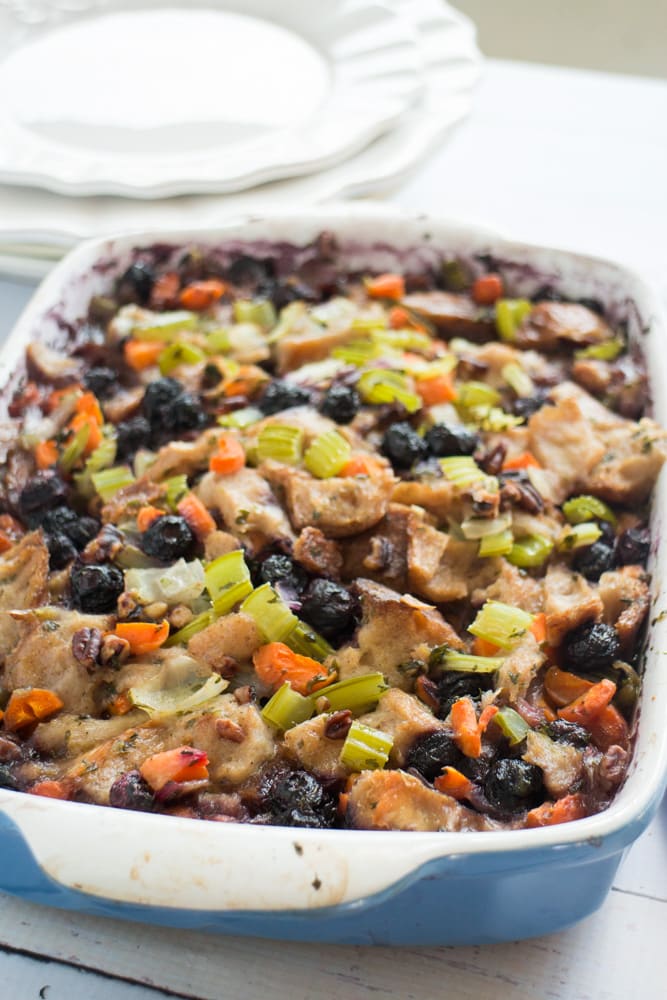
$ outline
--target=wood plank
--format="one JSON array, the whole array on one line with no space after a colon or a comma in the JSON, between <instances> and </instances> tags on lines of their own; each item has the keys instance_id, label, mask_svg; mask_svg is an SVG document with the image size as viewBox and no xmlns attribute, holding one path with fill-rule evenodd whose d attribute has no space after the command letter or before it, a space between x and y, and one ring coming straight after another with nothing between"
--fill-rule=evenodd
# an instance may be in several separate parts
<instances>
[{"instance_id":1,"label":"wood plank","mask_svg":"<svg viewBox=\"0 0 667 1000\"><path fill-rule=\"evenodd\" d=\"M268 995L274 1000L336 1000L340 997L383 997L404 1000L441 996L444 989L459 1000L495 1000L499 995L512 1000L626 1000L629 995L659 996L664 966L664 943L667 932L667 904L614 890L601 911L578 926L562 933L521 943L467 948L394 949L305 945L222 937L66 914L18 901L3 900L0 915L0 941L41 952L71 963L202 1000L265 1000Z\"/></svg>"},{"instance_id":2,"label":"wood plank","mask_svg":"<svg viewBox=\"0 0 667 1000\"><path fill-rule=\"evenodd\" d=\"M95 1000L158 1000L166 994L145 987L133 985L70 966L17 954L0 954L0 980L2 984L1 995L9 1000Z\"/></svg>"}]
</instances>

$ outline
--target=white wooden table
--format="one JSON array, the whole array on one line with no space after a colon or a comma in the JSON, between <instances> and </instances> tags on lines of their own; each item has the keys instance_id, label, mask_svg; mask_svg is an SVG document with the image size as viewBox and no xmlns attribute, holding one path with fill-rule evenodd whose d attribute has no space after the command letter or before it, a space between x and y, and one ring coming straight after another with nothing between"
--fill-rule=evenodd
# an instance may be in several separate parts
<instances>
[{"instance_id":1,"label":"white wooden table","mask_svg":"<svg viewBox=\"0 0 667 1000\"><path fill-rule=\"evenodd\" d=\"M145 1000L162 995L214 1000L306 1000L367 997L426 1000L438 997L485 1000L626 1000L630 996L653 1000L665 997L667 930L667 798L652 826L630 851L602 910L570 931L526 942L484 947L394 950L278 943L176 931L62 913L0 896L0 998L8 1000ZM498 62L489 64L472 119L390 199L405 208L465 218L525 238L611 255L637 266L667 286L667 83ZM6 332L32 289L17 282L0 281L0 335Z\"/></svg>"}]
</instances>

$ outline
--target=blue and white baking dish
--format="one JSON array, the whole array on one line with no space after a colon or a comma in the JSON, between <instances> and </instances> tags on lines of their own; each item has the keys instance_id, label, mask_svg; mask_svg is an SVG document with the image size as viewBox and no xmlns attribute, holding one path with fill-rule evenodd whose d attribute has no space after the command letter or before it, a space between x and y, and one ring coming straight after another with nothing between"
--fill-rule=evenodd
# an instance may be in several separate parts
<instances>
[{"instance_id":1,"label":"blue and white baking dish","mask_svg":"<svg viewBox=\"0 0 667 1000\"><path fill-rule=\"evenodd\" d=\"M663 795L667 776L667 602L662 581L667 579L667 545L664 534L667 505L667 475L663 470L654 504L652 557L653 601L645 653L646 667L635 752L627 780L610 808L599 815L556 827L488 833L426 833L314 830L213 823L70 803L0 789L0 888L26 899L91 913L168 925L239 934L341 943L432 944L483 943L539 935L565 927L594 911L604 900L626 847L647 827ZM414 219L346 209L340 212L243 220L212 232L144 233L85 243L69 255L45 280L20 319L0 358L0 379L3 385L19 365L30 339L51 339L63 325L84 315L90 295L104 293L140 247L158 243L177 252L192 244L258 251L305 245L326 229L337 236L347 263L379 270L410 269L436 261L444 253L468 256L492 254L514 294L530 294L547 280L572 297L600 297L617 319L626 319L631 340L646 354L656 418L667 422L667 332L657 299L640 278L613 263L509 241L487 232L424 218Z\"/></svg>"}]
</instances>

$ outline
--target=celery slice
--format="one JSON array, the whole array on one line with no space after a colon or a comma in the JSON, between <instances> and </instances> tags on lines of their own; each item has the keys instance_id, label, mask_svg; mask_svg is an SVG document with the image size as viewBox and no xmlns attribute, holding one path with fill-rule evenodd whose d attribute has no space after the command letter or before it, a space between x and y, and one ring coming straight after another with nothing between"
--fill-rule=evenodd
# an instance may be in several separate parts
<instances>
[{"instance_id":1,"label":"celery slice","mask_svg":"<svg viewBox=\"0 0 667 1000\"><path fill-rule=\"evenodd\" d=\"M517 645L532 625L534 616L522 610L497 601L486 601L469 628L472 634L488 641L504 649L510 649Z\"/></svg>"},{"instance_id":2,"label":"celery slice","mask_svg":"<svg viewBox=\"0 0 667 1000\"><path fill-rule=\"evenodd\" d=\"M457 486L463 488L485 479L485 473L479 467L473 458L469 456L452 456L439 459L440 465L446 478Z\"/></svg>"},{"instance_id":3,"label":"celery slice","mask_svg":"<svg viewBox=\"0 0 667 1000\"><path fill-rule=\"evenodd\" d=\"M494 715L493 720L499 727L503 733L508 739L511 746L516 745L522 741L531 730L531 728L521 716L515 710L508 706L504 706Z\"/></svg>"},{"instance_id":4,"label":"celery slice","mask_svg":"<svg viewBox=\"0 0 667 1000\"><path fill-rule=\"evenodd\" d=\"M262 428L257 439L257 458L259 462L271 459L290 465L296 465L301 461L304 432L301 428L282 424L270 424Z\"/></svg>"},{"instance_id":5,"label":"celery slice","mask_svg":"<svg viewBox=\"0 0 667 1000\"><path fill-rule=\"evenodd\" d=\"M457 366L458 360L454 354L448 353L427 364L419 370L414 372L414 376L417 381L427 380L440 375L448 375L452 373Z\"/></svg>"},{"instance_id":6,"label":"celery slice","mask_svg":"<svg viewBox=\"0 0 667 1000\"><path fill-rule=\"evenodd\" d=\"M497 557L506 555L511 551L514 541L512 531L508 529L481 538L478 551L478 555L483 558Z\"/></svg>"},{"instance_id":7,"label":"celery slice","mask_svg":"<svg viewBox=\"0 0 667 1000\"><path fill-rule=\"evenodd\" d=\"M367 362L376 358L381 354L380 348L377 344L370 340L353 340L344 345L334 348L331 353L331 357L345 363L361 367L368 363Z\"/></svg>"},{"instance_id":8,"label":"celery slice","mask_svg":"<svg viewBox=\"0 0 667 1000\"><path fill-rule=\"evenodd\" d=\"M304 696L292 689L289 682L285 682L275 693L263 708L261 714L265 721L281 731L285 731L300 723L304 722L312 716L314 709L313 697Z\"/></svg>"},{"instance_id":9,"label":"celery slice","mask_svg":"<svg viewBox=\"0 0 667 1000\"><path fill-rule=\"evenodd\" d=\"M388 761L389 754L393 745L393 739L381 731L365 725L356 720L351 725L340 754L340 760L343 765L355 771L382 769Z\"/></svg>"},{"instance_id":10,"label":"celery slice","mask_svg":"<svg viewBox=\"0 0 667 1000\"><path fill-rule=\"evenodd\" d=\"M382 672L361 675L337 682L327 687L316 695L326 697L328 704L328 711L335 711L347 709L361 714L371 710L377 703L384 692L389 689Z\"/></svg>"},{"instance_id":11,"label":"celery slice","mask_svg":"<svg viewBox=\"0 0 667 1000\"><path fill-rule=\"evenodd\" d=\"M284 641L294 652L322 662L333 653L333 649L327 641L306 623L297 619L297 624L286 637Z\"/></svg>"},{"instance_id":12,"label":"celery slice","mask_svg":"<svg viewBox=\"0 0 667 1000\"><path fill-rule=\"evenodd\" d=\"M337 431L332 430L316 437L304 455L304 465L311 474L321 479L330 478L337 475L350 458L352 449L348 441Z\"/></svg>"},{"instance_id":13,"label":"celery slice","mask_svg":"<svg viewBox=\"0 0 667 1000\"><path fill-rule=\"evenodd\" d=\"M575 351L575 359L594 359L606 361L612 361L621 354L626 346L624 340L620 337L616 337Z\"/></svg>"},{"instance_id":14,"label":"celery slice","mask_svg":"<svg viewBox=\"0 0 667 1000\"><path fill-rule=\"evenodd\" d=\"M135 478L129 466L123 465L99 471L91 474L91 479L96 491L105 502L109 501L119 490L128 486L135 482Z\"/></svg>"},{"instance_id":15,"label":"celery slice","mask_svg":"<svg viewBox=\"0 0 667 1000\"><path fill-rule=\"evenodd\" d=\"M278 318L272 302L266 299L244 300L238 300L234 301L233 310L234 318L237 323L247 323L254 324L264 329L269 329L275 326L278 322Z\"/></svg>"},{"instance_id":16,"label":"celery slice","mask_svg":"<svg viewBox=\"0 0 667 1000\"><path fill-rule=\"evenodd\" d=\"M262 419L264 415L261 410L255 407L249 406L231 412L218 417L217 422L220 426L243 429L257 422Z\"/></svg>"},{"instance_id":17,"label":"celery slice","mask_svg":"<svg viewBox=\"0 0 667 1000\"><path fill-rule=\"evenodd\" d=\"M189 311L182 310L151 314L148 318L133 325L131 332L134 338L142 341L159 340L168 340L185 330L192 330L197 328L199 321L197 314Z\"/></svg>"},{"instance_id":18,"label":"celery slice","mask_svg":"<svg viewBox=\"0 0 667 1000\"><path fill-rule=\"evenodd\" d=\"M443 655L437 657L438 666L447 671L489 674L498 670L504 662L504 657L493 657L479 656L446 649ZM431 657L438 653L438 648L432 652Z\"/></svg>"},{"instance_id":19,"label":"celery slice","mask_svg":"<svg viewBox=\"0 0 667 1000\"><path fill-rule=\"evenodd\" d=\"M241 610L252 617L267 642L284 641L298 624L298 619L290 610L270 584L266 583L250 593L241 606Z\"/></svg>"},{"instance_id":20,"label":"celery slice","mask_svg":"<svg viewBox=\"0 0 667 1000\"><path fill-rule=\"evenodd\" d=\"M172 510L176 510L178 504L189 491L187 477L184 473L170 477L162 482L166 489L166 499L169 506Z\"/></svg>"},{"instance_id":21,"label":"celery slice","mask_svg":"<svg viewBox=\"0 0 667 1000\"><path fill-rule=\"evenodd\" d=\"M362 374L359 379L357 388L365 402L376 405L396 402L400 402L410 414L416 412L422 407L421 397L412 390L410 382L403 374L387 369L370 369Z\"/></svg>"},{"instance_id":22,"label":"celery slice","mask_svg":"<svg viewBox=\"0 0 667 1000\"><path fill-rule=\"evenodd\" d=\"M151 718L163 718L187 712L204 704L221 694L228 686L229 682L223 679L220 675L213 674L205 678L198 678L188 683L171 688L152 690L148 688L134 687L129 689L127 693L132 704L148 713Z\"/></svg>"},{"instance_id":23,"label":"celery slice","mask_svg":"<svg viewBox=\"0 0 667 1000\"><path fill-rule=\"evenodd\" d=\"M190 639L195 635L212 624L215 619L215 615L214 610L210 609L201 613L194 618L186 625L169 637L165 644L165 647L171 647L181 644L187 645Z\"/></svg>"},{"instance_id":24,"label":"celery slice","mask_svg":"<svg viewBox=\"0 0 667 1000\"><path fill-rule=\"evenodd\" d=\"M532 312L533 305L528 299L510 299L506 298L497 300L495 307L495 319L497 331L501 340L508 342L516 341L516 335L519 328L528 315Z\"/></svg>"},{"instance_id":25,"label":"celery slice","mask_svg":"<svg viewBox=\"0 0 667 1000\"><path fill-rule=\"evenodd\" d=\"M109 425L103 426L103 439L96 449L91 453L86 462L84 471L91 474L102 470L111 466L115 460L117 447L115 434L115 430Z\"/></svg>"},{"instance_id":26,"label":"celery slice","mask_svg":"<svg viewBox=\"0 0 667 1000\"><path fill-rule=\"evenodd\" d=\"M407 350L419 353L430 353L433 349L433 342L427 334L407 328L406 329L373 331L372 336L375 343L381 346L401 351ZM456 366L456 358L450 370Z\"/></svg>"},{"instance_id":27,"label":"celery slice","mask_svg":"<svg viewBox=\"0 0 667 1000\"><path fill-rule=\"evenodd\" d=\"M206 345L207 351L211 354L225 353L229 351L231 347L230 333L229 329L225 327L221 327L208 332L206 336Z\"/></svg>"},{"instance_id":28,"label":"celery slice","mask_svg":"<svg viewBox=\"0 0 667 1000\"><path fill-rule=\"evenodd\" d=\"M481 406L493 406L497 404L501 398L500 394L497 390L483 382L475 381L469 381L467 382L459 383L458 388L457 405L466 408Z\"/></svg>"},{"instance_id":29,"label":"celery slice","mask_svg":"<svg viewBox=\"0 0 667 1000\"><path fill-rule=\"evenodd\" d=\"M606 503L594 496L588 495L581 495L568 499L562 506L562 510L565 517L570 524L576 524L592 520L604 520L615 526L617 522L615 514Z\"/></svg>"},{"instance_id":30,"label":"celery slice","mask_svg":"<svg viewBox=\"0 0 667 1000\"><path fill-rule=\"evenodd\" d=\"M501 370L502 376L508 384L513 389L517 396L525 398L533 395L535 390L535 386L532 379L524 369L516 362L512 362L503 366Z\"/></svg>"},{"instance_id":31,"label":"celery slice","mask_svg":"<svg viewBox=\"0 0 667 1000\"><path fill-rule=\"evenodd\" d=\"M489 536L494 536L505 532L511 527L512 521L512 515L510 511L499 515L495 518L491 519L485 518L468 518L461 523L461 531L464 537L469 540L474 540L483 539Z\"/></svg>"},{"instance_id":32,"label":"celery slice","mask_svg":"<svg viewBox=\"0 0 667 1000\"><path fill-rule=\"evenodd\" d=\"M537 535L523 537L514 543L506 558L511 564L521 568L539 567L548 559L553 549L553 542L545 536Z\"/></svg>"},{"instance_id":33,"label":"celery slice","mask_svg":"<svg viewBox=\"0 0 667 1000\"><path fill-rule=\"evenodd\" d=\"M368 313L361 315L355 316L350 323L350 329L361 332L368 332L373 334L377 331L383 331L387 329L388 325L388 319L386 313L382 312L376 313Z\"/></svg>"},{"instance_id":34,"label":"celery slice","mask_svg":"<svg viewBox=\"0 0 667 1000\"><path fill-rule=\"evenodd\" d=\"M196 364L205 360L206 356L204 352L196 346L180 341L175 341L167 346L160 354L158 358L158 365L162 375L168 375L181 365Z\"/></svg>"},{"instance_id":35,"label":"celery slice","mask_svg":"<svg viewBox=\"0 0 667 1000\"><path fill-rule=\"evenodd\" d=\"M84 424L73 436L63 451L59 459L59 465L66 471L70 471L71 469L82 455L85 450L90 434L90 424Z\"/></svg>"},{"instance_id":36,"label":"celery slice","mask_svg":"<svg viewBox=\"0 0 667 1000\"><path fill-rule=\"evenodd\" d=\"M597 541L602 535L602 531L596 522L581 522L565 528L558 541L558 549L565 552L591 545Z\"/></svg>"},{"instance_id":37,"label":"celery slice","mask_svg":"<svg viewBox=\"0 0 667 1000\"><path fill-rule=\"evenodd\" d=\"M482 430L493 432L501 432L519 426L525 422L525 417L510 414L498 407L471 408L468 412Z\"/></svg>"},{"instance_id":38,"label":"celery slice","mask_svg":"<svg viewBox=\"0 0 667 1000\"><path fill-rule=\"evenodd\" d=\"M241 550L235 550L219 557L208 565L205 569L205 575L206 587L213 603L213 607L217 616L226 614L237 604L246 598L253 591L250 574Z\"/></svg>"}]
</instances>

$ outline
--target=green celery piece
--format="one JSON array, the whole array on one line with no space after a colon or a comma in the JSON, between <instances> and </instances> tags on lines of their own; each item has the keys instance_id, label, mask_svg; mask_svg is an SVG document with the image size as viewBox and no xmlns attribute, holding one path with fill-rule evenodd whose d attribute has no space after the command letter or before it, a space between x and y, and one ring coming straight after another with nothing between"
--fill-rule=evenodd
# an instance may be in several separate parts
<instances>
[{"instance_id":1,"label":"green celery piece","mask_svg":"<svg viewBox=\"0 0 667 1000\"><path fill-rule=\"evenodd\" d=\"M96 491L105 502L109 501L119 490L128 486L135 482L135 478L129 466L123 465L101 470L91 474L91 479Z\"/></svg>"},{"instance_id":2,"label":"green celery piece","mask_svg":"<svg viewBox=\"0 0 667 1000\"><path fill-rule=\"evenodd\" d=\"M615 514L605 502L592 495L580 495L569 499L563 503L562 508L563 514L570 524L574 524L594 520L604 520L615 526L617 522Z\"/></svg>"},{"instance_id":3,"label":"green celery piece","mask_svg":"<svg viewBox=\"0 0 667 1000\"><path fill-rule=\"evenodd\" d=\"M129 699L134 706L147 712L151 718L162 718L172 716L189 711L202 705L219 695L228 687L229 681L224 680L220 675L214 674L204 678L199 678L191 682L171 688L153 690L149 688L133 687L128 690Z\"/></svg>"},{"instance_id":4,"label":"green celery piece","mask_svg":"<svg viewBox=\"0 0 667 1000\"><path fill-rule=\"evenodd\" d=\"M505 657L496 657L478 656L453 650L447 647L437 647L432 651L429 662L446 671L450 671L488 674L497 671L502 665Z\"/></svg>"},{"instance_id":5,"label":"green celery piece","mask_svg":"<svg viewBox=\"0 0 667 1000\"><path fill-rule=\"evenodd\" d=\"M231 412L218 417L216 422L221 426L243 429L257 422L263 418L263 412L256 407L249 406Z\"/></svg>"},{"instance_id":6,"label":"green celery piece","mask_svg":"<svg viewBox=\"0 0 667 1000\"><path fill-rule=\"evenodd\" d=\"M596 522L580 522L568 527L566 534L562 535L559 541L558 546L559 551L571 551L578 548L592 545L601 537L602 531Z\"/></svg>"},{"instance_id":7,"label":"green celery piece","mask_svg":"<svg viewBox=\"0 0 667 1000\"><path fill-rule=\"evenodd\" d=\"M213 354L224 353L230 350L231 346L230 334L228 328L218 328L208 332L206 336L206 347L209 353Z\"/></svg>"},{"instance_id":8,"label":"green celery piece","mask_svg":"<svg viewBox=\"0 0 667 1000\"><path fill-rule=\"evenodd\" d=\"M508 342L516 341L516 335L519 328L528 315L532 312L533 305L528 299L510 299L504 298L497 301L495 305L495 315L496 327L501 340Z\"/></svg>"},{"instance_id":9,"label":"green celery piece","mask_svg":"<svg viewBox=\"0 0 667 1000\"><path fill-rule=\"evenodd\" d=\"M160 354L158 360L158 364L161 374L167 376L182 364L196 364L205 360L206 356L204 352L196 346L180 341L175 341L167 346Z\"/></svg>"},{"instance_id":10,"label":"green celery piece","mask_svg":"<svg viewBox=\"0 0 667 1000\"><path fill-rule=\"evenodd\" d=\"M187 477L184 473L170 477L162 482L166 489L166 499L170 508L175 511L178 504L189 491Z\"/></svg>"},{"instance_id":11,"label":"green celery piece","mask_svg":"<svg viewBox=\"0 0 667 1000\"><path fill-rule=\"evenodd\" d=\"M286 637L284 641L294 652L322 662L333 653L333 649L326 640L307 624L297 619L297 623Z\"/></svg>"},{"instance_id":12,"label":"green celery piece","mask_svg":"<svg viewBox=\"0 0 667 1000\"><path fill-rule=\"evenodd\" d=\"M199 323L199 316L195 313L183 310L152 314L148 320L135 324L132 328L132 335L134 339L145 341L158 340L171 340L183 331L196 329Z\"/></svg>"},{"instance_id":13,"label":"green celery piece","mask_svg":"<svg viewBox=\"0 0 667 1000\"><path fill-rule=\"evenodd\" d=\"M388 686L382 673L377 672L361 675L341 681L328 686L317 695L325 696L329 705L328 711L336 711L346 709L362 714L373 709L384 692L388 690Z\"/></svg>"},{"instance_id":14,"label":"green celery piece","mask_svg":"<svg viewBox=\"0 0 667 1000\"><path fill-rule=\"evenodd\" d=\"M335 429L317 436L304 454L304 465L311 474L321 479L330 478L336 476L349 460L352 452L349 442Z\"/></svg>"},{"instance_id":15,"label":"green celery piece","mask_svg":"<svg viewBox=\"0 0 667 1000\"><path fill-rule=\"evenodd\" d=\"M504 706L494 715L493 720L499 727L503 733L508 739L511 746L516 745L522 741L531 730L531 728L521 716L515 710L508 706Z\"/></svg>"},{"instance_id":16,"label":"green celery piece","mask_svg":"<svg viewBox=\"0 0 667 1000\"><path fill-rule=\"evenodd\" d=\"M507 555L512 549L514 542L512 531L507 529L495 534L489 535L481 538L479 544L478 555L483 558L489 558Z\"/></svg>"},{"instance_id":17,"label":"green celery piece","mask_svg":"<svg viewBox=\"0 0 667 1000\"><path fill-rule=\"evenodd\" d=\"M553 549L553 542L545 536L537 535L532 535L523 538L515 542L506 557L511 564L520 568L540 567L549 557Z\"/></svg>"},{"instance_id":18,"label":"green celery piece","mask_svg":"<svg viewBox=\"0 0 667 1000\"><path fill-rule=\"evenodd\" d=\"M89 424L84 424L73 436L61 454L58 464L66 471L70 471L77 461L82 456L89 438L91 429Z\"/></svg>"},{"instance_id":19,"label":"green celery piece","mask_svg":"<svg viewBox=\"0 0 667 1000\"><path fill-rule=\"evenodd\" d=\"M293 426L280 424L268 424L261 429L257 439L257 458L259 462L271 459L290 465L296 465L301 461L304 432L301 428Z\"/></svg>"},{"instance_id":20,"label":"green celery piece","mask_svg":"<svg viewBox=\"0 0 667 1000\"><path fill-rule=\"evenodd\" d=\"M266 642L284 642L286 638L292 631L298 623L298 619L290 610L270 584L266 583L250 593L241 606L241 610L252 617L263 636Z\"/></svg>"},{"instance_id":21,"label":"green celery piece","mask_svg":"<svg viewBox=\"0 0 667 1000\"><path fill-rule=\"evenodd\" d=\"M531 397L536 389L532 379L524 369L517 362L512 362L503 366L501 370L502 376L514 391L518 397Z\"/></svg>"},{"instance_id":22,"label":"green celery piece","mask_svg":"<svg viewBox=\"0 0 667 1000\"><path fill-rule=\"evenodd\" d=\"M533 623L533 615L522 610L497 601L486 601L469 628L472 634L488 641L504 649L511 649L519 643Z\"/></svg>"},{"instance_id":23,"label":"green celery piece","mask_svg":"<svg viewBox=\"0 0 667 1000\"><path fill-rule=\"evenodd\" d=\"M613 360L621 354L625 349L625 341L620 337L615 337L590 346L577 350L574 355L576 359L593 359L607 361Z\"/></svg>"},{"instance_id":24,"label":"green celery piece","mask_svg":"<svg viewBox=\"0 0 667 1000\"><path fill-rule=\"evenodd\" d=\"M213 623L215 616L214 610L210 609L199 614L177 632L171 635L165 644L165 647L171 647L182 644L186 645L192 637Z\"/></svg>"},{"instance_id":25,"label":"green celery piece","mask_svg":"<svg viewBox=\"0 0 667 1000\"><path fill-rule=\"evenodd\" d=\"M483 382L475 381L469 381L458 384L457 405L465 409L478 406L495 406L500 400L500 394L497 390Z\"/></svg>"},{"instance_id":26,"label":"green celery piece","mask_svg":"<svg viewBox=\"0 0 667 1000\"><path fill-rule=\"evenodd\" d=\"M285 682L275 693L263 708L261 714L265 721L281 731L285 731L300 723L304 722L312 716L314 709L314 701L312 697L304 696L292 689L289 682Z\"/></svg>"},{"instance_id":27,"label":"green celery piece","mask_svg":"<svg viewBox=\"0 0 667 1000\"><path fill-rule=\"evenodd\" d=\"M343 765L355 771L382 769L388 761L389 754L393 745L393 739L381 731L365 725L355 719L349 730L340 754L340 760Z\"/></svg>"},{"instance_id":28,"label":"green celery piece","mask_svg":"<svg viewBox=\"0 0 667 1000\"><path fill-rule=\"evenodd\" d=\"M234 301L233 310L234 318L237 323L252 323L264 329L269 329L277 325L278 319L275 308L270 300L262 299L252 300L239 300Z\"/></svg>"},{"instance_id":29,"label":"green celery piece","mask_svg":"<svg viewBox=\"0 0 667 1000\"><path fill-rule=\"evenodd\" d=\"M362 374L358 381L357 388L365 402L376 405L394 402L400 402L410 414L416 412L422 407L421 397L412 390L409 382L404 374L387 369L370 369Z\"/></svg>"}]
</instances>

